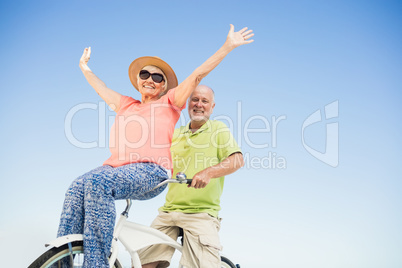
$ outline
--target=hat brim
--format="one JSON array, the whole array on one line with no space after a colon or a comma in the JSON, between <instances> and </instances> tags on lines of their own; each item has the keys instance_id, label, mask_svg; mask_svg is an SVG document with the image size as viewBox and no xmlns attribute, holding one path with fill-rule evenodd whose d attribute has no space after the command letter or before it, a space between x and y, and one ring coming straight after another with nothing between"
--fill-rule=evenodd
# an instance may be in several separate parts
<instances>
[{"instance_id":1,"label":"hat brim","mask_svg":"<svg viewBox=\"0 0 402 268\"><path fill-rule=\"evenodd\" d=\"M137 77L140 71L141 70L146 66L150 65L155 66L162 70L166 77L168 81L168 85L167 90L169 90L175 87L177 87L178 83L177 78L174 71L173 70L166 62L161 59L157 57L149 56L146 56L135 59L130 65L129 68L129 76L130 80L134 87L138 90L138 88Z\"/></svg>"}]
</instances>

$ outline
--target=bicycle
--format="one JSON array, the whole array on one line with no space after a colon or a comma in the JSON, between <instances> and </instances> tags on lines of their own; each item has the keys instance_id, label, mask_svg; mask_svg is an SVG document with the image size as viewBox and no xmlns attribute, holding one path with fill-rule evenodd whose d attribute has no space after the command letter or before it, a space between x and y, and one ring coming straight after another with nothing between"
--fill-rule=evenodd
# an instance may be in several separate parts
<instances>
[{"instance_id":1,"label":"bicycle","mask_svg":"<svg viewBox=\"0 0 402 268\"><path fill-rule=\"evenodd\" d=\"M129 253L131 257L132 267L137 268L141 268L141 262L138 254L138 250L157 244L163 244L171 246L180 252L182 251L182 245L167 235L159 231L148 226L143 225L128 221L128 214L132 204L132 199L127 199L127 205L125 209L121 214L119 219L115 227L113 237L111 248L111 254L109 257L109 263L111 268L123 268L117 258L119 250L117 242L120 241L125 248ZM44 246L48 247L51 246L51 248L38 257L28 268L40 268L61 267L61 264L67 259L69 259L71 267L76 268L82 267L84 253L83 248L83 234L73 234L57 238ZM168 183L180 183L191 184L192 179L187 179L184 173L178 173L175 179L168 179L156 186L154 189ZM226 257L221 254L221 268L240 268L239 264L235 264Z\"/></svg>"}]
</instances>

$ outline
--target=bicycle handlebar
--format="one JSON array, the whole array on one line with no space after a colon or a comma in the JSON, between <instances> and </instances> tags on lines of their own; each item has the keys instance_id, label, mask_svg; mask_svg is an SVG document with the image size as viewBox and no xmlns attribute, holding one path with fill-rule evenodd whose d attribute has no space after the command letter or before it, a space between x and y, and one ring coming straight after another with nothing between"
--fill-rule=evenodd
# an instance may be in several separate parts
<instances>
[{"instance_id":1,"label":"bicycle handlebar","mask_svg":"<svg viewBox=\"0 0 402 268\"><path fill-rule=\"evenodd\" d=\"M175 179L168 179L160 183L156 186L153 189L153 190L162 186L168 183L178 183L182 184L184 183L190 185L192 183L192 179L187 179L187 177L184 173L180 172L178 172Z\"/></svg>"},{"instance_id":2,"label":"bicycle handlebar","mask_svg":"<svg viewBox=\"0 0 402 268\"><path fill-rule=\"evenodd\" d=\"M184 173L180 172L178 172L175 179L168 179L160 183L151 190L153 190L164 185L168 183L178 183L182 184L184 183L189 185L192 183L192 179L187 179L187 177ZM121 214L122 215L126 217L128 217L128 213L130 209L132 204L132 200L130 199L126 199L127 205L125 209Z\"/></svg>"}]
</instances>

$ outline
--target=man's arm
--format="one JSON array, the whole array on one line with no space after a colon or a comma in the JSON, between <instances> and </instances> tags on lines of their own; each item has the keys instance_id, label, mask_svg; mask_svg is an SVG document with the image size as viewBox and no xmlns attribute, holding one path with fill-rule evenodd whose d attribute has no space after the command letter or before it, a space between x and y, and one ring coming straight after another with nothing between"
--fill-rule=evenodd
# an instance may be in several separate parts
<instances>
[{"instance_id":1,"label":"man's arm","mask_svg":"<svg viewBox=\"0 0 402 268\"><path fill-rule=\"evenodd\" d=\"M201 171L194 175L192 183L189 187L193 187L197 189L206 187L212 178L217 178L228 175L235 172L240 168L244 166L243 156L241 152L237 152L232 154L221 162L213 166L207 168Z\"/></svg>"}]
</instances>

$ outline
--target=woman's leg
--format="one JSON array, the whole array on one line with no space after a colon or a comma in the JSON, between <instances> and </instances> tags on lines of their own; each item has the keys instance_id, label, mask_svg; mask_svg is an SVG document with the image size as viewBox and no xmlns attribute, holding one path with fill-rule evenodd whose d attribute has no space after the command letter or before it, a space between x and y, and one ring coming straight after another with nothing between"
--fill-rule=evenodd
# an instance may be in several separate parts
<instances>
[{"instance_id":1,"label":"woman's leg","mask_svg":"<svg viewBox=\"0 0 402 268\"><path fill-rule=\"evenodd\" d=\"M95 174L101 173L105 170L113 168L109 166L101 166L81 176L74 180L66 192L65 197L63 208L61 215L59 227L57 237L72 234L83 234L84 232L85 213L84 208L84 183L87 177L91 177ZM70 263L69 258L64 258L61 267L70 267ZM60 267L57 265L53 265L52 268Z\"/></svg>"},{"instance_id":2,"label":"woman's leg","mask_svg":"<svg viewBox=\"0 0 402 268\"><path fill-rule=\"evenodd\" d=\"M156 185L168 178L166 171L158 165L151 163L136 163L115 168L108 166L103 166L95 169L81 176L75 180L67 191L59 227L58 236L76 233L84 234L84 248L85 258L83 267L109 267L108 260L112 240L115 221L115 207L114 200L121 199L127 199L146 200L154 197L163 191L166 186L153 190Z\"/></svg>"},{"instance_id":3,"label":"woman's leg","mask_svg":"<svg viewBox=\"0 0 402 268\"><path fill-rule=\"evenodd\" d=\"M166 187L166 185L153 190L159 183L169 178L169 177L165 170L158 165L153 163L135 163L115 168L114 171L115 172L114 181L115 185L113 195L115 200L127 199L142 200L146 200L151 199L160 194Z\"/></svg>"},{"instance_id":4,"label":"woman's leg","mask_svg":"<svg viewBox=\"0 0 402 268\"><path fill-rule=\"evenodd\" d=\"M65 197L64 203L59 226L57 237L72 234L83 234L84 222L84 179L93 175L101 172L106 169L111 169L111 166L101 166L81 176L74 180L66 192Z\"/></svg>"},{"instance_id":5,"label":"woman's leg","mask_svg":"<svg viewBox=\"0 0 402 268\"><path fill-rule=\"evenodd\" d=\"M166 171L156 164L150 163L136 163L114 168L110 168L106 169L101 172L93 174L84 178L84 209L85 213L84 232L84 248L85 254L84 267L108 267L108 257L110 253L110 248L112 240L115 221L115 205L114 200L123 199L135 199L144 200L152 198L159 194L166 186L160 189L152 190L157 184L168 178Z\"/></svg>"}]
</instances>

